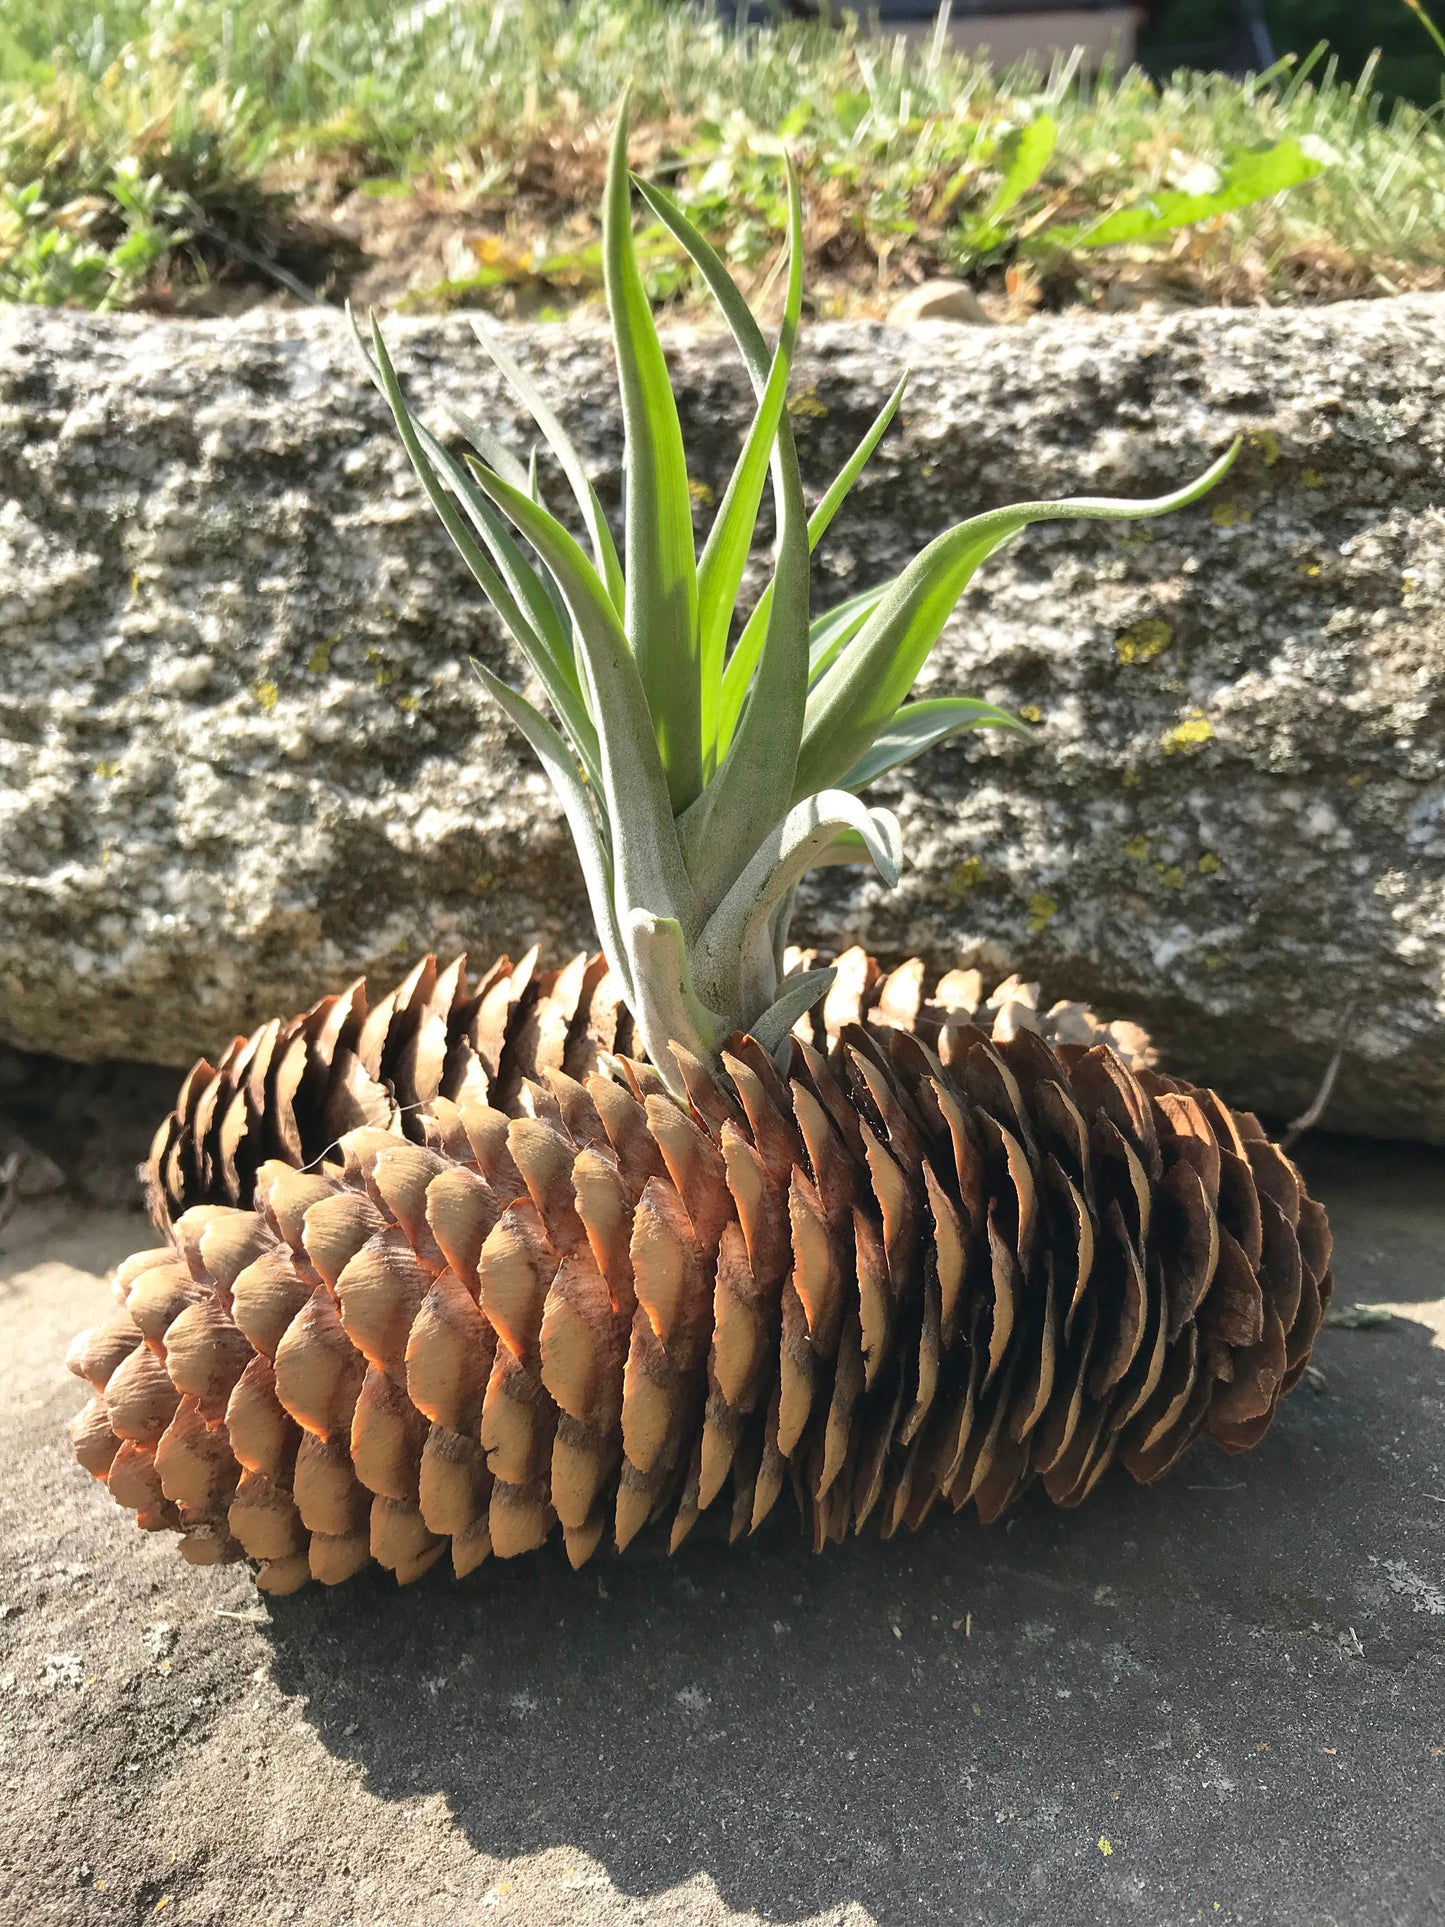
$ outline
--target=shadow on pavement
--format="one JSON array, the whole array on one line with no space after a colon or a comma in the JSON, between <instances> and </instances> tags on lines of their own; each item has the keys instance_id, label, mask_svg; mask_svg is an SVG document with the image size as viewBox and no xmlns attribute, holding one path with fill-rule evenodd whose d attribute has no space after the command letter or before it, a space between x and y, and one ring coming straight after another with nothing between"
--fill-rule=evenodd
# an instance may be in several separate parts
<instances>
[{"instance_id":1,"label":"shadow on pavement","mask_svg":"<svg viewBox=\"0 0 1445 1927\"><path fill-rule=\"evenodd\" d=\"M1114 1475L1081 1512L1060 1513L1035 1493L1001 1527L938 1519L913 1540L855 1542L816 1560L783 1533L741 1549L691 1542L671 1561L657 1544L573 1576L559 1553L487 1566L461 1586L436 1571L407 1596L376 1576L329 1595L313 1589L272 1606L272 1671L334 1755L359 1764L373 1793L398 1801L440 1791L474 1847L504 1857L563 1844L594 1855L626 1894L650 1896L704 1871L730 1905L787 1920L858 1901L882 1923L1226 1920L1427 1922L1445 1911L1439 1842L1445 1802L1445 1357L1424 1325L1399 1316L1387 1330L1326 1332L1316 1355L1326 1385L1296 1392L1261 1448L1239 1459L1200 1446L1152 1491ZM1445 1294L1445 1157L1323 1142L1307 1159L1337 1223L1341 1298L1423 1303Z\"/></svg>"}]
</instances>

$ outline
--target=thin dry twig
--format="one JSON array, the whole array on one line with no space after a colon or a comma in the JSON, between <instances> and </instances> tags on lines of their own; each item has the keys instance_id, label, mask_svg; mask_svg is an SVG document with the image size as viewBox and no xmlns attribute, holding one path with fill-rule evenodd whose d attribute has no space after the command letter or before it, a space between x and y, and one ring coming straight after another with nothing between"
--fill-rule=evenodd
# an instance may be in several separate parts
<instances>
[{"instance_id":1,"label":"thin dry twig","mask_svg":"<svg viewBox=\"0 0 1445 1927\"><path fill-rule=\"evenodd\" d=\"M1343 1035L1331 1058L1315 1096L1309 1106L1289 1124L1279 1141L1281 1149L1288 1152L1302 1136L1316 1125L1326 1109L1332 1095L1345 1051L1345 1039ZM1347 1032L1354 1013L1352 1005L1343 1014L1340 1021L1341 1032Z\"/></svg>"}]
</instances>

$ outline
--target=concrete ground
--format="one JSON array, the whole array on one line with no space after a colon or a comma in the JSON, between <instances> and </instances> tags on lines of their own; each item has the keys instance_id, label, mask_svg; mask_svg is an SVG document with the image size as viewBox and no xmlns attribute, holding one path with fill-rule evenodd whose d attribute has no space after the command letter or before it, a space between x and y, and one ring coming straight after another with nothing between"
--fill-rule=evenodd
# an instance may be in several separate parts
<instances>
[{"instance_id":1,"label":"concrete ground","mask_svg":"<svg viewBox=\"0 0 1445 1927\"><path fill-rule=\"evenodd\" d=\"M0 1922L88 1927L126 1923L585 1923L1064 1923L1439 1923L1445 1913L1445 1155L1324 1143L1307 1160L1336 1221L1339 1300L1390 1305L1386 1328L1327 1330L1316 1353L1324 1385L1298 1391L1259 1450L1238 1460L1201 1447L1153 1491L1116 1476L1076 1514L1030 1499L1004 1527L938 1520L912 1541L855 1543L815 1560L782 1535L739 1551L693 1543L669 1562L658 1547L572 1575L559 1555L486 1566L461 1586L437 1572L406 1593L380 1577L267 1603L242 1569L190 1571L161 1536L139 1535L72 1462L63 1425L80 1400L60 1361L67 1339L108 1302L101 1274L146 1236L137 1216L32 1203L0 1236Z\"/></svg>"}]
</instances>

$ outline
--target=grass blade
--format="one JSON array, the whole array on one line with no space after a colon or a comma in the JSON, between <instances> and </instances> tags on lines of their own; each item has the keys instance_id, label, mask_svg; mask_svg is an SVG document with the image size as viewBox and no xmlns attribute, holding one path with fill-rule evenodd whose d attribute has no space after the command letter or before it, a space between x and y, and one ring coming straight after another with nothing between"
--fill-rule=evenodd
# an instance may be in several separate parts
<instances>
[{"instance_id":1,"label":"grass blade","mask_svg":"<svg viewBox=\"0 0 1445 1927\"><path fill-rule=\"evenodd\" d=\"M675 398L635 255L627 157L628 112L625 100L615 128L606 189L603 248L605 284L614 333L625 428L626 504L626 629L641 677L674 810L680 814L702 791L701 697L698 649L696 564L688 477Z\"/></svg>"}]
</instances>

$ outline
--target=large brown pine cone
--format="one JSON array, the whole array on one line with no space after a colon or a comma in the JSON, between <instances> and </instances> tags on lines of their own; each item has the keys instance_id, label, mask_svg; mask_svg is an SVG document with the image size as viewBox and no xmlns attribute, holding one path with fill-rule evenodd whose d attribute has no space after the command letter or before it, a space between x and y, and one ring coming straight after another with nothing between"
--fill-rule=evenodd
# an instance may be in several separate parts
<instances>
[{"instance_id":1,"label":"large brown pine cone","mask_svg":"<svg viewBox=\"0 0 1445 1927\"><path fill-rule=\"evenodd\" d=\"M535 948L515 966L505 955L470 985L463 956L439 972L430 956L376 1006L368 1006L364 979L288 1021L275 1020L229 1046L216 1067L203 1059L194 1066L155 1138L145 1178L153 1218L161 1232L193 1203L251 1204L256 1170L271 1159L306 1169L326 1161L347 1131L370 1125L425 1143L427 1115L438 1095L459 1103L470 1096L512 1114L524 1080L561 1070L576 1080L607 1071L614 1055L627 1056L634 1046L631 1019L602 956L579 954L558 970L542 968ZM888 1024L935 1042L948 1021L972 1020L1006 1038L1023 1025L1054 1043L1107 1043L1134 1069L1156 1061L1145 1032L1127 1021L1104 1025L1082 1003L1060 1002L1040 1012L1037 987L1011 977L987 996L978 970L952 970L932 982L916 957L887 974L864 950L855 947L837 958L837 981L827 998L800 1023L798 1035L827 1051L848 1023ZM788 963L808 965L814 953L792 952Z\"/></svg>"},{"instance_id":2,"label":"large brown pine cone","mask_svg":"<svg viewBox=\"0 0 1445 1927\"><path fill-rule=\"evenodd\" d=\"M182 1555L199 1564L250 1554L270 1590L346 1578L373 1557L410 1581L449 1548L456 1572L540 1545L557 1524L575 1564L611 1529L621 1547L651 1518L669 1514L674 1547L709 1509L734 1537L758 1526L786 1490L817 1548L874 1519L885 1534L919 1523L940 1498L992 1520L1038 1475L1057 1503L1078 1504L1116 1458L1140 1481L1157 1479L1202 1430L1232 1451L1254 1445L1304 1366L1331 1289L1326 1215L1253 1118L1099 1045L1049 1044L1024 1022L983 1029L951 1020L935 1040L878 1024L845 1023L830 1054L796 1039L787 1080L751 1040L739 1040L717 1076L684 1059L690 1113L643 1067L617 1061L580 1081L554 1062L507 1089L498 1063L489 1104L467 1087L414 1113L423 1144L370 1125L346 1135L326 1171L270 1160L254 1172L255 1207L192 1205L175 1223L172 1243L120 1267L115 1318L77 1341L71 1363L95 1393L73 1426L77 1457L145 1527L179 1530Z\"/></svg>"}]
</instances>

